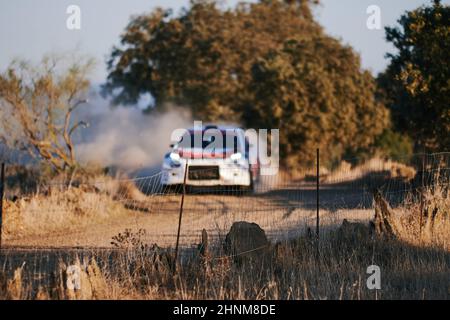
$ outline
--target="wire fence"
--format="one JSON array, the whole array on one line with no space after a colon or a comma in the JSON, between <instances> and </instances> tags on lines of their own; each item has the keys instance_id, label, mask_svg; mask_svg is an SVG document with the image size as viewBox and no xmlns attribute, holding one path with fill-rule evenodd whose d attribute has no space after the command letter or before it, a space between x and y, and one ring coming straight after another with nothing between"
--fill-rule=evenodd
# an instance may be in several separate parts
<instances>
[{"instance_id":1,"label":"wire fence","mask_svg":"<svg viewBox=\"0 0 450 320\"><path fill-rule=\"evenodd\" d=\"M282 169L275 175L254 177L252 187L233 185L234 178L239 179L240 172L234 168L220 168L219 176L229 177L228 186L206 185L211 183L211 175L216 173L217 168L204 168L191 177L188 172L184 190L183 184L171 185L163 184L168 173L163 171L149 176L139 176L132 178L117 178L105 176L98 178L87 178L81 181L75 180L69 185L66 181L59 181L36 186L32 192L14 188L14 179L23 184L23 175L16 176L11 166L6 165L6 177L5 200L3 204L2 249L2 269L8 270L20 264L26 255L31 268L36 268L36 274L55 265L59 258L76 255L81 257L101 254L110 255L112 249L132 243L156 244L161 247L172 248L176 245L181 201L185 190L179 242L182 259L198 249L203 229L207 231L210 245L217 248L213 259L228 257L221 248L233 223L243 221L256 223L263 229L270 242L274 243L295 238L316 227L317 197L317 168L311 167L288 171ZM393 160L385 159L345 159L332 169L319 168L320 196L319 208L321 233L337 228L343 219L367 221L373 217L373 190L380 190L385 199L395 208L404 205L406 201L419 201L420 191L426 188L434 190L444 189L448 195L450 171L450 153L420 154ZM202 175L209 178L202 181Z\"/></svg>"},{"instance_id":2,"label":"wire fence","mask_svg":"<svg viewBox=\"0 0 450 320\"><path fill-rule=\"evenodd\" d=\"M77 246L110 246L111 237L126 229L146 229L145 240L167 246L175 244L183 185L165 185L161 183L166 171L149 176L122 179L107 177L79 182L75 181L69 186L67 182L54 182L40 187L33 193L21 194L16 192L13 196L7 187L3 223L3 246L40 246L44 247ZM231 177L228 181L222 180L227 186L216 186L213 180L199 180L187 178L186 192L181 230L181 245L185 247L193 246L198 239L202 230L206 229L213 239L223 240L234 221L255 222L263 228L270 239L276 241L295 237L314 224L317 199L315 168L305 168L296 172L280 171L275 175L261 176L254 179L253 192L247 187L232 185L234 177L242 173L234 168L220 168L220 175ZM379 189L393 207L401 205L407 197L414 196L421 188L448 188L450 163L449 153L421 154L398 160L374 159L353 166L357 159L345 159L334 170L320 169L320 200L319 207L324 228L347 216L364 219L371 215L373 189ZM208 176L214 168L202 168L201 174ZM15 179L6 170L7 179Z\"/></svg>"}]
</instances>

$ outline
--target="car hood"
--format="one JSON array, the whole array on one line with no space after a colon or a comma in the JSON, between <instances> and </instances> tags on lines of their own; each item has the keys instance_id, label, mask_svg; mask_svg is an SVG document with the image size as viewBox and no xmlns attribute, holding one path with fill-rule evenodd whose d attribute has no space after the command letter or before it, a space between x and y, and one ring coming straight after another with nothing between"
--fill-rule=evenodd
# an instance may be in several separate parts
<instances>
[{"instance_id":1,"label":"car hood","mask_svg":"<svg viewBox=\"0 0 450 320\"><path fill-rule=\"evenodd\" d=\"M208 150L196 148L187 148L181 149L181 148L175 151L175 152L179 154L181 158L188 159L223 159L228 158L235 152L231 149L222 149Z\"/></svg>"}]
</instances>

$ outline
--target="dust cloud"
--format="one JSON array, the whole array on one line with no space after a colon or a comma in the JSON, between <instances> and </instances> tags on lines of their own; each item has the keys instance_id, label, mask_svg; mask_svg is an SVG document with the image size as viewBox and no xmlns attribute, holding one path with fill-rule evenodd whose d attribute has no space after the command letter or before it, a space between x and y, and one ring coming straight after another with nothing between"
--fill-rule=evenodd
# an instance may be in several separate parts
<instances>
[{"instance_id":1,"label":"dust cloud","mask_svg":"<svg viewBox=\"0 0 450 320\"><path fill-rule=\"evenodd\" d=\"M78 121L84 121L89 124L87 128L80 129L76 137L76 154L79 161L83 164L114 167L126 170L137 170L161 165L164 155L169 149L171 134L174 129L192 126L191 116L187 109L175 106L168 106L165 112L147 114L137 107L110 106L107 101L97 98L85 106L75 115Z\"/></svg>"}]
</instances>

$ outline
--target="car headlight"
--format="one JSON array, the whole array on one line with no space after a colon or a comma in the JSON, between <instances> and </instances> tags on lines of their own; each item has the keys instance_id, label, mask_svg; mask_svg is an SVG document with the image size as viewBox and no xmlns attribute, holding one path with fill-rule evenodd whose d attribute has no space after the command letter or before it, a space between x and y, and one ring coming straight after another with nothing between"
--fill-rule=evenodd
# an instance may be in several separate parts
<instances>
[{"instance_id":1,"label":"car headlight","mask_svg":"<svg viewBox=\"0 0 450 320\"><path fill-rule=\"evenodd\" d=\"M177 168L181 166L180 159L181 158L179 154L175 153L169 153L171 154L166 154L163 164L164 169L168 169Z\"/></svg>"},{"instance_id":2,"label":"car headlight","mask_svg":"<svg viewBox=\"0 0 450 320\"><path fill-rule=\"evenodd\" d=\"M231 159L235 161L240 160L242 158L242 154L238 152L239 153L235 153L230 156Z\"/></svg>"},{"instance_id":3,"label":"car headlight","mask_svg":"<svg viewBox=\"0 0 450 320\"><path fill-rule=\"evenodd\" d=\"M179 162L180 158L180 155L177 153L173 153L172 151L169 156L172 161L175 162Z\"/></svg>"}]
</instances>

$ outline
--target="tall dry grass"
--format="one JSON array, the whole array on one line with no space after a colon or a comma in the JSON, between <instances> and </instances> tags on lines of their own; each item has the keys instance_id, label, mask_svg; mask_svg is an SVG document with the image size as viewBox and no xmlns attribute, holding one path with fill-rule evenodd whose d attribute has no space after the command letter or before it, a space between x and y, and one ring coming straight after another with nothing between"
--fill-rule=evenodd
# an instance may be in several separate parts
<instances>
[{"instance_id":1,"label":"tall dry grass","mask_svg":"<svg viewBox=\"0 0 450 320\"><path fill-rule=\"evenodd\" d=\"M41 192L13 199L7 199L4 203L4 209L3 234L6 238L13 237L34 236L47 235L51 233L78 230L103 222L126 217L129 213L126 209L126 201L134 203L145 200L146 196L139 191L134 184L126 180L117 180L104 176L99 184L93 181L70 187L57 185L51 185Z\"/></svg>"},{"instance_id":2,"label":"tall dry grass","mask_svg":"<svg viewBox=\"0 0 450 320\"><path fill-rule=\"evenodd\" d=\"M397 226L399 230L399 237L406 242L416 246L438 247L444 250L450 251L450 201L449 186L436 185L431 187L424 188L423 191L415 195L411 194L405 200L403 206L396 209Z\"/></svg>"},{"instance_id":3,"label":"tall dry grass","mask_svg":"<svg viewBox=\"0 0 450 320\"><path fill-rule=\"evenodd\" d=\"M0 297L10 299L206 299L404 299L448 299L450 295L450 254L449 241L450 229L448 189L428 189L424 194L425 202L416 202L412 196L404 207L393 210L397 233L394 239L381 239L369 236L365 232L342 235L342 230L333 230L323 235L319 242L306 235L290 241L285 241L271 245L268 259L237 264L218 247L212 249L210 256L203 258L196 250L184 251L175 274L172 269L173 251L143 242L138 233L129 232L115 238L117 249L105 252L92 252L82 265L78 257L63 257L64 263L47 272L61 274L69 264L77 264L82 271L83 291L67 292L62 281L50 283L47 287L32 288L27 280L26 266L0 274ZM381 270L381 290L369 290L366 285L367 269L371 265L378 265ZM419 211L437 212L432 222L429 214L420 218ZM369 227L361 225L362 230Z\"/></svg>"},{"instance_id":4,"label":"tall dry grass","mask_svg":"<svg viewBox=\"0 0 450 320\"><path fill-rule=\"evenodd\" d=\"M357 166L352 166L349 162L343 161L340 164L336 169L329 172L325 172L323 181L328 183L352 181L363 178L369 174L386 173L388 179L394 179L399 178L407 181L413 179L416 174L416 170L412 167L392 160L379 158L373 158Z\"/></svg>"},{"instance_id":5,"label":"tall dry grass","mask_svg":"<svg viewBox=\"0 0 450 320\"><path fill-rule=\"evenodd\" d=\"M415 168L406 164L396 161L390 159L386 159L378 157L375 157L361 163L354 165L349 162L344 160L339 163L336 168L331 169L323 166L320 167L320 178L323 183L348 182L363 178L370 174L379 174L384 173L388 179L402 179L407 181L413 179L417 173ZM295 180L310 179L315 179L317 170L314 166L307 168L294 168L288 171L282 170L282 175Z\"/></svg>"},{"instance_id":6,"label":"tall dry grass","mask_svg":"<svg viewBox=\"0 0 450 320\"><path fill-rule=\"evenodd\" d=\"M173 250L143 242L138 233L129 232L123 237L116 237L117 249L102 251L83 251L84 260L76 254L65 252L44 252L45 259L37 259L38 251L20 254L14 251L1 252L3 263L0 267L0 298L9 299L448 299L450 295L450 201L448 188L436 186L425 189L420 196L412 193L404 203L393 210L397 233L395 239L379 239L369 236L365 232L348 234L343 238L341 230L331 229L323 233L319 242L305 234L294 239L272 244L267 259L241 264L234 263L232 257L226 256L220 246L212 248L211 254L205 261L196 250L183 250L176 274L172 269ZM88 223L126 214L124 204L114 198L119 194L138 201L145 201L145 197L130 185L111 182L96 190L78 187L63 191L54 191L13 202L7 201L6 232L14 234L41 234L70 227L77 229ZM69 291L64 280L69 265L76 265L81 269L83 291ZM382 282L380 290L369 290L366 285L367 267L374 264L380 266ZM34 208L39 209L40 215L34 216Z\"/></svg>"}]
</instances>

